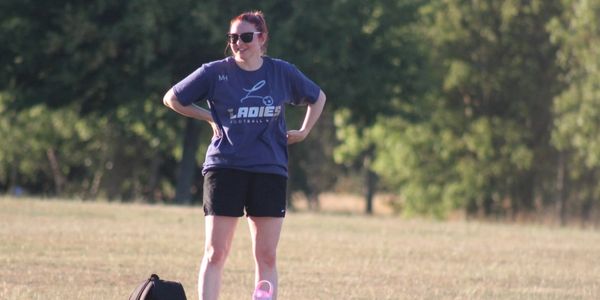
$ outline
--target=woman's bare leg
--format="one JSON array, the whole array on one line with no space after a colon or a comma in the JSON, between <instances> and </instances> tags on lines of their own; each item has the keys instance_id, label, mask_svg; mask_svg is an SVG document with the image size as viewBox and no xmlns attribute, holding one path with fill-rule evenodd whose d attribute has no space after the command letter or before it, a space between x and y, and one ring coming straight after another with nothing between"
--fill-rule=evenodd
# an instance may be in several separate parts
<instances>
[{"instance_id":1,"label":"woman's bare leg","mask_svg":"<svg viewBox=\"0 0 600 300\"><path fill-rule=\"evenodd\" d=\"M253 244L253 251L255 262L255 269L256 283L261 280L267 280L273 284L273 300L277 300L277 294L278 278L276 264L276 253L284 218L266 217L248 217L248 221Z\"/></svg>"},{"instance_id":2,"label":"woman's bare leg","mask_svg":"<svg viewBox=\"0 0 600 300\"><path fill-rule=\"evenodd\" d=\"M210 216L205 216L205 248L199 274L198 285L199 296L200 300L217 300L221 284L222 271L227 257L231 248L232 241L238 220L238 217Z\"/></svg>"}]
</instances>

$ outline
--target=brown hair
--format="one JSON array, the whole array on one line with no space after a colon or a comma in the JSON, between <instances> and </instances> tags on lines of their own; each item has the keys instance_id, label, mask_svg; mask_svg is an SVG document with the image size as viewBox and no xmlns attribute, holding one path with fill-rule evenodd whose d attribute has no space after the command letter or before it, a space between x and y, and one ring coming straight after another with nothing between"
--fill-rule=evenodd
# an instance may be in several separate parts
<instances>
[{"instance_id":1,"label":"brown hair","mask_svg":"<svg viewBox=\"0 0 600 300\"><path fill-rule=\"evenodd\" d=\"M264 15L261 11L256 10L252 11L245 12L231 19L230 25L237 21L243 21L252 24L256 27L257 31L261 33L265 39L265 43L262 45L261 49L263 54L266 54L267 50L268 42L268 28L265 20ZM229 42L226 46L229 47Z\"/></svg>"}]
</instances>

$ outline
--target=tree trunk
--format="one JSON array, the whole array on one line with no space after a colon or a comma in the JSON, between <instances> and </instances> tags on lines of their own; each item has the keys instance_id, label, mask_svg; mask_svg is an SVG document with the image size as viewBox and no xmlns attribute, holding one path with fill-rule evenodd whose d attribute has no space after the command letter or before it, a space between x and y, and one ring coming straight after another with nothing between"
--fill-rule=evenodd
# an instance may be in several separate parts
<instances>
[{"instance_id":1,"label":"tree trunk","mask_svg":"<svg viewBox=\"0 0 600 300\"><path fill-rule=\"evenodd\" d=\"M160 178L160 167L162 163L163 159L160 155L159 151L155 151L155 153L152 159L150 170L151 174L150 175L148 183L144 191L144 196L146 201L153 203L157 201L162 199L162 195L158 194L158 186Z\"/></svg>"},{"instance_id":2,"label":"tree trunk","mask_svg":"<svg viewBox=\"0 0 600 300\"><path fill-rule=\"evenodd\" d=\"M490 196L485 196L482 201L479 214L481 218L485 219L491 216L493 212L494 208L494 199Z\"/></svg>"},{"instance_id":3,"label":"tree trunk","mask_svg":"<svg viewBox=\"0 0 600 300\"><path fill-rule=\"evenodd\" d=\"M513 216L512 215L512 220L515 221L521 218L525 218L526 219L530 217L532 212L534 209L534 198L535 178L537 175L532 171L528 171L523 173L518 176L518 182L511 187L510 194L511 203Z\"/></svg>"},{"instance_id":4,"label":"tree trunk","mask_svg":"<svg viewBox=\"0 0 600 300\"><path fill-rule=\"evenodd\" d=\"M581 227L583 228L590 222L591 216L591 212L593 208L594 199L593 192L590 191L589 193L586 193L584 200L581 207L581 212L580 216L581 222ZM596 171L591 171L586 177L586 188L591 189L597 184L596 177Z\"/></svg>"},{"instance_id":5,"label":"tree trunk","mask_svg":"<svg viewBox=\"0 0 600 300\"><path fill-rule=\"evenodd\" d=\"M84 199L87 199L96 200L97 196L98 196L99 190L101 183L102 178L104 174L104 168L103 166L99 166L97 170L94 173L94 174L88 195L88 196L84 197Z\"/></svg>"},{"instance_id":6,"label":"tree trunk","mask_svg":"<svg viewBox=\"0 0 600 300\"><path fill-rule=\"evenodd\" d=\"M581 228L585 228L587 224L589 224L591 220L591 212L593 209L593 198L589 197L586 197L586 198L582 205L581 210Z\"/></svg>"},{"instance_id":7,"label":"tree trunk","mask_svg":"<svg viewBox=\"0 0 600 300\"><path fill-rule=\"evenodd\" d=\"M366 208L365 213L371 215L373 212L373 203L375 192L376 194L377 177L376 173L370 170L366 170L366 189L365 194L366 204Z\"/></svg>"},{"instance_id":8,"label":"tree trunk","mask_svg":"<svg viewBox=\"0 0 600 300\"><path fill-rule=\"evenodd\" d=\"M180 162L176 188L175 202L179 204L184 204L189 205L192 201L191 189L195 178L196 162L196 155L199 145L199 138L200 126L197 120L189 118L187 120L183 142L183 152L181 162Z\"/></svg>"},{"instance_id":9,"label":"tree trunk","mask_svg":"<svg viewBox=\"0 0 600 300\"><path fill-rule=\"evenodd\" d=\"M373 201L376 190L377 180L377 174L371 170L372 161L373 161L375 152L373 147L367 152L364 160L363 165L365 169L365 178L366 184L365 197L366 205L365 209L365 213L369 215L373 214Z\"/></svg>"},{"instance_id":10,"label":"tree trunk","mask_svg":"<svg viewBox=\"0 0 600 300\"><path fill-rule=\"evenodd\" d=\"M55 150L53 148L49 148L46 152L48 160L49 160L53 177L53 178L55 185L55 191L56 195L60 195L62 194L64 185L66 180L60 170L60 166L56 154Z\"/></svg>"},{"instance_id":11,"label":"tree trunk","mask_svg":"<svg viewBox=\"0 0 600 300\"><path fill-rule=\"evenodd\" d=\"M517 184L518 188L516 198L520 198L520 202L522 205L522 213L525 213L526 216L534 211L535 206L534 203L534 190L536 185L537 173L533 171L529 171L524 174L523 178L520 182L520 184Z\"/></svg>"},{"instance_id":12,"label":"tree trunk","mask_svg":"<svg viewBox=\"0 0 600 300\"><path fill-rule=\"evenodd\" d=\"M317 192L312 191L307 195L309 207L310 212L311 211L320 211L320 204L319 193Z\"/></svg>"},{"instance_id":13,"label":"tree trunk","mask_svg":"<svg viewBox=\"0 0 600 300\"><path fill-rule=\"evenodd\" d=\"M558 161L556 183L556 210L559 221L561 226L564 226L566 223L566 209L565 204L566 204L564 184L565 184L565 177L564 175L565 171L565 167L564 152L561 151L558 156Z\"/></svg>"},{"instance_id":14,"label":"tree trunk","mask_svg":"<svg viewBox=\"0 0 600 300\"><path fill-rule=\"evenodd\" d=\"M10 172L10 176L8 188L9 193L14 195L17 196L21 196L22 190L18 182L18 170L19 162L16 158L15 160L11 166Z\"/></svg>"}]
</instances>

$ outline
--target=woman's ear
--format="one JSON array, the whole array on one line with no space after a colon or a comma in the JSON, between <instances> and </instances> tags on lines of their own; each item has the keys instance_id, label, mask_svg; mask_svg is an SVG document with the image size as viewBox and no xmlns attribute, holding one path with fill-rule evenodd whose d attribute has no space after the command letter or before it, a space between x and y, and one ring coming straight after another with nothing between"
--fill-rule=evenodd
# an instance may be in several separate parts
<instances>
[{"instance_id":1,"label":"woman's ear","mask_svg":"<svg viewBox=\"0 0 600 300\"><path fill-rule=\"evenodd\" d=\"M259 36L259 40L262 48L263 46L264 48L264 44L265 45L268 38L268 34L263 32Z\"/></svg>"}]
</instances>

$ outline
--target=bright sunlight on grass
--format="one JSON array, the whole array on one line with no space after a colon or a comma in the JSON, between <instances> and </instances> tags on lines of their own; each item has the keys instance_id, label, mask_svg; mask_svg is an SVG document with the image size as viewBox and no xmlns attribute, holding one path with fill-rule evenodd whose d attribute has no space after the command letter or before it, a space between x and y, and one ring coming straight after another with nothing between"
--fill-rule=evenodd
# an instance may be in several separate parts
<instances>
[{"instance_id":1,"label":"bright sunlight on grass","mask_svg":"<svg viewBox=\"0 0 600 300\"><path fill-rule=\"evenodd\" d=\"M488 224L473 222L439 222L403 219L394 217L369 217L335 214L291 213L287 217L279 249L280 299L598 299L600 295L600 232L518 225ZM0 299L126 299L135 286L151 273L158 273L163 279L182 281L189 299L197 299L196 284L198 264L202 254L203 234L203 219L201 208L157 206L134 204L87 203L75 201L0 198ZM241 219L225 272L221 299L249 299L253 286L253 267L246 221Z\"/></svg>"}]
</instances>

